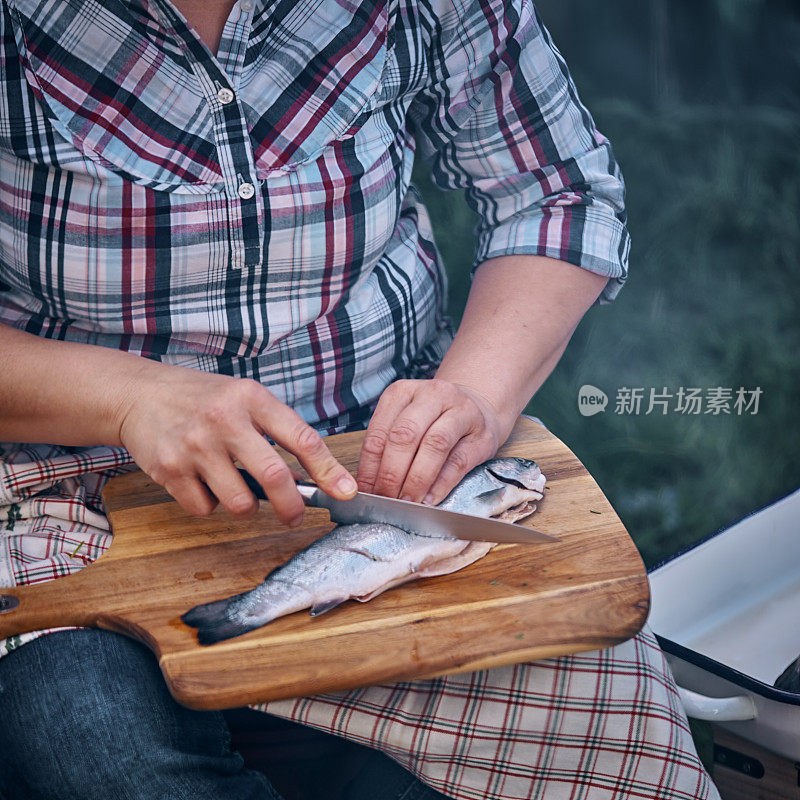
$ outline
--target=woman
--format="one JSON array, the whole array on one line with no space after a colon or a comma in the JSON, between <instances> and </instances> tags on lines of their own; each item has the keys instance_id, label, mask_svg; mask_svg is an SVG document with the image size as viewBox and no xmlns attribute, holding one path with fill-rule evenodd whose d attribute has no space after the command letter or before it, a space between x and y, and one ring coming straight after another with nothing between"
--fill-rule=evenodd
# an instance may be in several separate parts
<instances>
[{"instance_id":1,"label":"woman","mask_svg":"<svg viewBox=\"0 0 800 800\"><path fill-rule=\"evenodd\" d=\"M106 479L135 461L193 514L209 514L218 500L233 517L254 513L255 501L233 467L236 458L261 482L282 521L298 525L304 509L290 473L263 434L295 453L324 490L344 499L357 488L319 436L368 426L358 470L359 488L436 504L473 465L492 456L558 359L582 314L597 300L611 301L625 278L628 246L621 179L607 142L596 130L529 0L308 0L174 1L4 0L2 23L0 286L0 426L5 526L0 583L30 583L69 574L103 552L110 537L98 494ZM678 797L717 797L697 759L665 663L648 632L614 650L456 677L269 704L269 711L372 745L411 771L392 772L384 759L354 788L375 797ZM274 789L229 751L221 715L184 710L168 697L151 655L134 642L104 631L72 630L7 639L0 662L0 793L6 797L275 797ZM453 340L444 315L445 281L423 204L409 184L416 145L442 188L464 187L480 218L474 279L462 324Z\"/></svg>"}]
</instances>

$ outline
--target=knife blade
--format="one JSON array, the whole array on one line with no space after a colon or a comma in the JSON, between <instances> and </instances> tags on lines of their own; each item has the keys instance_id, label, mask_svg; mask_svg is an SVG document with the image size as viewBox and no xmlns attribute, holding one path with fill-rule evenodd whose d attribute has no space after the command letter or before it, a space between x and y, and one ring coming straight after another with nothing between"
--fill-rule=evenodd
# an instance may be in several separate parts
<instances>
[{"instance_id":1,"label":"knife blade","mask_svg":"<svg viewBox=\"0 0 800 800\"><path fill-rule=\"evenodd\" d=\"M430 536L448 536L461 539L486 542L531 544L560 542L558 537L513 523L471 515L404 500L386 497L360 491L351 499L344 501L335 499L310 482L298 481L297 487L307 505L328 510L332 521L341 524L387 523L407 531ZM249 473L240 469L243 478L258 499L268 499L262 487Z\"/></svg>"}]
</instances>

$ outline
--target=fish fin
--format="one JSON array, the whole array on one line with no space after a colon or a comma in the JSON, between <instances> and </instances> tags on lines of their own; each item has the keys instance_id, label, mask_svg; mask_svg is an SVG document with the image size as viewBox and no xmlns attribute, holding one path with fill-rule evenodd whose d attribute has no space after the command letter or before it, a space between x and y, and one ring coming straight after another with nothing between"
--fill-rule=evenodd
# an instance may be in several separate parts
<instances>
[{"instance_id":1,"label":"fish fin","mask_svg":"<svg viewBox=\"0 0 800 800\"><path fill-rule=\"evenodd\" d=\"M369 601L383 593L389 589L402 585L408 582L414 581L418 577L416 573L410 573L399 577L383 585L371 592L367 594L355 597L358 602L364 603Z\"/></svg>"},{"instance_id":2,"label":"fish fin","mask_svg":"<svg viewBox=\"0 0 800 800\"><path fill-rule=\"evenodd\" d=\"M503 495L505 488L505 483L503 486L485 491L480 493L475 496L474 500L486 501L498 499Z\"/></svg>"},{"instance_id":3,"label":"fish fin","mask_svg":"<svg viewBox=\"0 0 800 800\"><path fill-rule=\"evenodd\" d=\"M349 598L342 597L321 602L315 603L310 610L310 614L313 618L319 616L336 607L347 600Z\"/></svg>"},{"instance_id":4,"label":"fish fin","mask_svg":"<svg viewBox=\"0 0 800 800\"><path fill-rule=\"evenodd\" d=\"M474 501L474 513L480 516L493 517L497 515L507 504L508 486L504 484L502 486L482 492L475 496Z\"/></svg>"},{"instance_id":5,"label":"fish fin","mask_svg":"<svg viewBox=\"0 0 800 800\"><path fill-rule=\"evenodd\" d=\"M181 616L181 620L186 624L197 629L198 642L202 645L210 645L245 633L260 625L249 626L244 621L229 618L228 610L232 601L244 595L235 595L235 596L212 602L195 606Z\"/></svg>"},{"instance_id":6,"label":"fish fin","mask_svg":"<svg viewBox=\"0 0 800 800\"><path fill-rule=\"evenodd\" d=\"M404 576L404 578L381 587L365 595L355 597L354 599L361 603L365 603L377 596L381 594L388 589L412 579Z\"/></svg>"}]
</instances>

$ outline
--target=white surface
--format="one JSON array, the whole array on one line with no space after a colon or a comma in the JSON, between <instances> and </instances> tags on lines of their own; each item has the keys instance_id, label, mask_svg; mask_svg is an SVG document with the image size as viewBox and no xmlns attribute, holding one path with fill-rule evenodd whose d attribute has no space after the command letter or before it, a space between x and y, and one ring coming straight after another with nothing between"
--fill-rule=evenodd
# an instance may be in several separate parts
<instances>
[{"instance_id":1,"label":"white surface","mask_svg":"<svg viewBox=\"0 0 800 800\"><path fill-rule=\"evenodd\" d=\"M238 186L238 193L241 198L246 200L252 198L255 193L255 188L253 184L248 182L244 182Z\"/></svg>"},{"instance_id":2,"label":"white surface","mask_svg":"<svg viewBox=\"0 0 800 800\"><path fill-rule=\"evenodd\" d=\"M217 93L217 98L221 104L226 105L233 101L234 97L233 91L227 88L221 88Z\"/></svg>"},{"instance_id":3,"label":"white surface","mask_svg":"<svg viewBox=\"0 0 800 800\"><path fill-rule=\"evenodd\" d=\"M769 684L800 654L800 494L799 490L775 504L743 520L709 541L658 569L650 575L652 603L649 625L659 634Z\"/></svg>"},{"instance_id":4,"label":"white surface","mask_svg":"<svg viewBox=\"0 0 800 800\"><path fill-rule=\"evenodd\" d=\"M711 697L694 692L679 686L678 693L682 704L687 715L693 718L715 722L749 720L756 717L756 708L753 699L748 695L739 695L728 697Z\"/></svg>"},{"instance_id":5,"label":"white surface","mask_svg":"<svg viewBox=\"0 0 800 800\"><path fill-rule=\"evenodd\" d=\"M769 685L800 652L800 490L740 522L701 545L650 574L652 604L649 624L655 632ZM788 758L800 761L800 705L766 698L680 658L668 654L667 658L679 687L714 699L748 695L756 708L756 717L751 720L718 722L728 730ZM687 700L687 714L696 710Z\"/></svg>"},{"instance_id":6,"label":"white surface","mask_svg":"<svg viewBox=\"0 0 800 800\"><path fill-rule=\"evenodd\" d=\"M685 642L687 646L748 675L771 685L787 666L800 655L800 579L795 578L782 584L777 584L758 598L758 602L752 605L744 604L729 614L717 613L704 625L699 625L693 635L687 636Z\"/></svg>"}]
</instances>

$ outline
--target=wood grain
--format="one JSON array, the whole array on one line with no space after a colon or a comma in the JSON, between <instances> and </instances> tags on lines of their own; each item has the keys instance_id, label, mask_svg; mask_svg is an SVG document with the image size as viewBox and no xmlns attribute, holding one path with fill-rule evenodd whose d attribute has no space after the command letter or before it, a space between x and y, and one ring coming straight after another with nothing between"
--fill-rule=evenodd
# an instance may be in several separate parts
<instances>
[{"instance_id":1,"label":"wood grain","mask_svg":"<svg viewBox=\"0 0 800 800\"><path fill-rule=\"evenodd\" d=\"M332 527L325 511L307 509L305 526L292 530L281 525L266 502L250 520L234 521L221 510L206 518L192 518L141 471L111 479L103 495L115 535L109 551L77 574L46 583L0 590L20 599L19 607L0 615L0 637L45 627L85 624L118 631L144 641L156 654L171 692L182 704L201 709L229 708L255 702L491 667L609 646L636 635L649 610L649 590L643 563L616 513L581 463L559 439L532 420L521 418L500 454L535 458L548 478L545 496L530 525L563 538L559 544L498 546L482 560L453 575L426 579L392 590L365 604L349 602L316 619L303 612L281 618L258 630L207 648L197 644L193 630L180 622L180 615L192 606L254 587L272 569ZM354 473L363 432L328 437L329 447Z\"/></svg>"}]
</instances>

